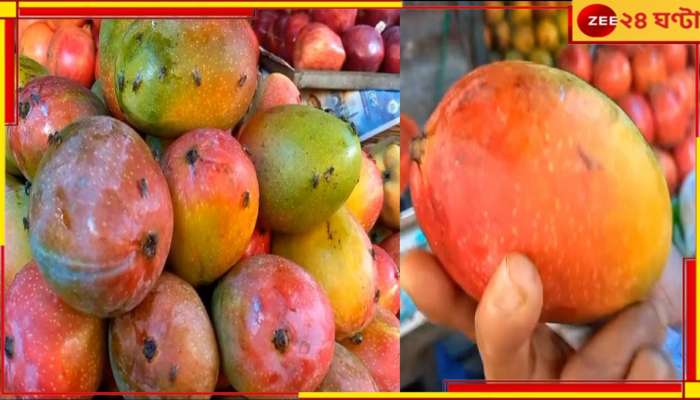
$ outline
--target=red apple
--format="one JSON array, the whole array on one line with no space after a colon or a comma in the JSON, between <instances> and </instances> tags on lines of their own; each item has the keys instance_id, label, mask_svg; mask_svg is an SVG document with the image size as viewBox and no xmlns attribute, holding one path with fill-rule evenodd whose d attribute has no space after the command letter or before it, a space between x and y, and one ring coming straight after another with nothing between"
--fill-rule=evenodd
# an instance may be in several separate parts
<instances>
[{"instance_id":1,"label":"red apple","mask_svg":"<svg viewBox=\"0 0 700 400\"><path fill-rule=\"evenodd\" d=\"M617 99L623 96L629 91L632 81L632 76L630 64L628 59L623 52L609 48L605 48L598 51L593 65L592 84L613 99Z\"/></svg>"},{"instance_id":2,"label":"red apple","mask_svg":"<svg viewBox=\"0 0 700 400\"><path fill-rule=\"evenodd\" d=\"M312 9L311 14L314 21L325 24L333 31L340 34L354 25L357 17L357 9Z\"/></svg>"},{"instance_id":3,"label":"red apple","mask_svg":"<svg viewBox=\"0 0 700 400\"><path fill-rule=\"evenodd\" d=\"M588 82L591 82L592 72L592 58L589 50L586 45L570 45L561 50L557 60L557 65L558 67L578 76L580 78Z\"/></svg>"},{"instance_id":4,"label":"red apple","mask_svg":"<svg viewBox=\"0 0 700 400\"><path fill-rule=\"evenodd\" d=\"M345 70L374 72L378 71L384 58L384 43L381 34L374 28L368 25L357 25L348 29L343 33L342 42L347 55L344 67Z\"/></svg>"},{"instance_id":5,"label":"red apple","mask_svg":"<svg viewBox=\"0 0 700 400\"><path fill-rule=\"evenodd\" d=\"M19 53L36 61L45 66L47 65L47 56L48 48L54 33L44 22L37 22L25 28L25 29L21 36L19 44Z\"/></svg>"},{"instance_id":6,"label":"red apple","mask_svg":"<svg viewBox=\"0 0 700 400\"><path fill-rule=\"evenodd\" d=\"M633 121L645 138L648 143L653 143L654 139L654 120L651 108L645 97L637 93L632 92L626 95L618 101L618 104Z\"/></svg>"},{"instance_id":7,"label":"red apple","mask_svg":"<svg viewBox=\"0 0 700 400\"><path fill-rule=\"evenodd\" d=\"M400 73L400 26L392 26L384 31L382 35L384 42L385 54L383 63L381 69L383 72L394 73Z\"/></svg>"},{"instance_id":8,"label":"red apple","mask_svg":"<svg viewBox=\"0 0 700 400\"><path fill-rule=\"evenodd\" d=\"M333 31L324 24L313 22L304 27L297 38L294 49L293 64L296 69L325 70L340 70L345 62L346 54L340 37Z\"/></svg>"},{"instance_id":9,"label":"red apple","mask_svg":"<svg viewBox=\"0 0 700 400\"><path fill-rule=\"evenodd\" d=\"M358 24L365 24L375 27L381 20L385 23L387 27L397 24L399 20L400 16L400 9L364 9L359 11L358 18Z\"/></svg>"},{"instance_id":10,"label":"red apple","mask_svg":"<svg viewBox=\"0 0 700 400\"><path fill-rule=\"evenodd\" d=\"M19 40L21 41L23 33L28 27L36 22L40 22L44 23L45 20L39 19L18 19L18 30Z\"/></svg>"},{"instance_id":11,"label":"red apple","mask_svg":"<svg viewBox=\"0 0 700 400\"><path fill-rule=\"evenodd\" d=\"M47 66L50 72L54 75L68 78L77 81L87 88L90 88L94 79L95 51L94 43L91 34L76 26L67 25L59 28L54 34L49 46L47 54Z\"/></svg>"},{"instance_id":12,"label":"red apple","mask_svg":"<svg viewBox=\"0 0 700 400\"><path fill-rule=\"evenodd\" d=\"M683 108L686 112L691 113L695 110L696 94L694 68L687 68L676 72L670 76L667 82L674 92L676 92L680 99Z\"/></svg>"},{"instance_id":13,"label":"red apple","mask_svg":"<svg viewBox=\"0 0 700 400\"><path fill-rule=\"evenodd\" d=\"M294 50L294 45L301 30L312 21L308 13L304 12L296 12L290 15L282 32L282 48L280 54L285 60L291 63L292 61Z\"/></svg>"},{"instance_id":14,"label":"red apple","mask_svg":"<svg viewBox=\"0 0 700 400\"><path fill-rule=\"evenodd\" d=\"M669 191L672 195L675 193L678 183L678 171L674 159L670 154L670 153L662 149L656 148L655 153L662 169L666 180Z\"/></svg>"},{"instance_id":15,"label":"red apple","mask_svg":"<svg viewBox=\"0 0 700 400\"><path fill-rule=\"evenodd\" d=\"M395 315L399 312L400 304L399 275L399 270L397 265L389 254L382 248L374 243L373 248L374 262L377 273L377 290L379 290L379 298L378 305L385 308Z\"/></svg>"},{"instance_id":16,"label":"red apple","mask_svg":"<svg viewBox=\"0 0 700 400\"><path fill-rule=\"evenodd\" d=\"M279 56L284 52L283 45L284 45L283 38L283 33L289 18L289 14L280 14L276 19L273 25L267 32L265 39L265 45L268 50Z\"/></svg>"},{"instance_id":17,"label":"red apple","mask_svg":"<svg viewBox=\"0 0 700 400\"><path fill-rule=\"evenodd\" d=\"M665 62L667 71L670 74L677 71L683 70L687 66L688 60L688 51L685 44L663 44L659 46Z\"/></svg>"},{"instance_id":18,"label":"red apple","mask_svg":"<svg viewBox=\"0 0 700 400\"><path fill-rule=\"evenodd\" d=\"M674 148L673 153L677 168L679 180L679 182L683 182L688 173L689 173L695 168L696 156L695 150L696 136L691 134L686 136L686 138L678 145Z\"/></svg>"},{"instance_id":19,"label":"red apple","mask_svg":"<svg viewBox=\"0 0 700 400\"><path fill-rule=\"evenodd\" d=\"M301 96L298 89L288 77L280 73L272 73L265 78L258 87L253 102L253 113L267 110L276 106L290 104L301 104Z\"/></svg>"},{"instance_id":20,"label":"red apple","mask_svg":"<svg viewBox=\"0 0 700 400\"><path fill-rule=\"evenodd\" d=\"M655 123L656 143L663 147L670 148L680 143L683 139L686 132L689 119L688 114L682 105L680 96L673 89L670 85L662 83L653 86L649 94L650 102L654 117Z\"/></svg>"},{"instance_id":21,"label":"red apple","mask_svg":"<svg viewBox=\"0 0 700 400\"><path fill-rule=\"evenodd\" d=\"M252 19L251 24L259 43L264 46L267 47L266 39L268 31L273 27L277 18L280 13L276 10L263 9L261 10L256 10L254 17Z\"/></svg>"},{"instance_id":22,"label":"red apple","mask_svg":"<svg viewBox=\"0 0 700 400\"><path fill-rule=\"evenodd\" d=\"M645 93L653 86L666 80L668 73L665 60L663 54L657 48L648 46L641 46L635 53L632 59L632 69L634 80L634 85L636 90L641 93Z\"/></svg>"}]
</instances>

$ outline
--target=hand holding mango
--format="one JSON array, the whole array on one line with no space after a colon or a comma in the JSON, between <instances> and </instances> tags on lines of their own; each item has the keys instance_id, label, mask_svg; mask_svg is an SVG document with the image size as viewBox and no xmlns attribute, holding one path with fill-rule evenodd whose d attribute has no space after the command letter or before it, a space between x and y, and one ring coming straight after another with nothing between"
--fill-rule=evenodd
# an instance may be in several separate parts
<instances>
[{"instance_id":1,"label":"hand holding mango","mask_svg":"<svg viewBox=\"0 0 700 400\"><path fill-rule=\"evenodd\" d=\"M402 256L402 286L410 295L418 307L433 322L459 330L477 343L483 362L486 379L526 379L599 380L603 379L658 380L676 379L673 367L661 350L667 325L679 323L681 315L681 260L679 254L673 251L661 281L647 300L630 306L607 320L577 351L545 324L539 323L543 302L543 283L535 265L523 255L515 254L506 256L490 279L479 304L472 299L449 278L434 256L422 250L413 250Z\"/></svg>"}]
</instances>

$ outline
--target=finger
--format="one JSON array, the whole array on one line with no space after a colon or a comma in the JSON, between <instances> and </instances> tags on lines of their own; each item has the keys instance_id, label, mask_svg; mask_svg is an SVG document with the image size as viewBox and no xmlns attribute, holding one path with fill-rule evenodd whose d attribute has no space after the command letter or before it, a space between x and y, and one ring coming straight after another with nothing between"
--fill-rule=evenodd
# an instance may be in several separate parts
<instances>
[{"instance_id":1,"label":"finger","mask_svg":"<svg viewBox=\"0 0 700 400\"><path fill-rule=\"evenodd\" d=\"M671 250L662 275L659 281L655 286L651 295L651 300L664 309L669 318L669 325L679 326L682 322L683 288L683 260L681 255L675 246L671 246Z\"/></svg>"},{"instance_id":2,"label":"finger","mask_svg":"<svg viewBox=\"0 0 700 400\"><path fill-rule=\"evenodd\" d=\"M630 367L627 377L628 380L669 380L678 379L675 373L673 366L661 351L651 348L642 348L635 356Z\"/></svg>"},{"instance_id":3,"label":"finger","mask_svg":"<svg viewBox=\"0 0 700 400\"><path fill-rule=\"evenodd\" d=\"M534 356L532 342L532 336L540 317L542 305L542 284L535 266L523 255L508 255L503 261L490 279L478 306L476 314L476 330L477 342L484 366L484 371L487 379L527 379L534 369Z\"/></svg>"},{"instance_id":4,"label":"finger","mask_svg":"<svg viewBox=\"0 0 700 400\"><path fill-rule=\"evenodd\" d=\"M473 340L474 336L474 316L477 303L465 293L461 288L456 285L443 269L436 258L426 251L416 249L403 254L400 259L401 267L400 285L406 291L415 303L418 309L432 322L458 330Z\"/></svg>"},{"instance_id":5,"label":"finger","mask_svg":"<svg viewBox=\"0 0 700 400\"><path fill-rule=\"evenodd\" d=\"M652 303L648 302L643 302L627 308L605 325L583 346L579 352L572 356L562 372L562 379L569 379L573 380L582 379L594 380L599 379L623 379L637 351L644 347L655 347L661 344L665 336L666 319L661 310Z\"/></svg>"}]
</instances>

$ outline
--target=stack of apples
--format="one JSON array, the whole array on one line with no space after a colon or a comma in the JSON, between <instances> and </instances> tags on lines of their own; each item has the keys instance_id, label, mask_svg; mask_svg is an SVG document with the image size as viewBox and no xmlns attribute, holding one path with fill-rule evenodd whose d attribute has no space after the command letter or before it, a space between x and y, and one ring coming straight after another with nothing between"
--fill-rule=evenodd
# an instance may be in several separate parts
<instances>
[{"instance_id":1,"label":"stack of apples","mask_svg":"<svg viewBox=\"0 0 700 400\"><path fill-rule=\"evenodd\" d=\"M75 80L89 88L93 83L95 74L96 40L99 29L99 20L89 21L85 19L56 19L50 20L40 19L20 19L19 24L19 53L37 62L46 68L51 75L59 76Z\"/></svg>"},{"instance_id":2,"label":"stack of apples","mask_svg":"<svg viewBox=\"0 0 700 400\"><path fill-rule=\"evenodd\" d=\"M661 45L608 45L592 48L585 45L571 45L562 50L557 61L558 67L573 73L590 83L615 101L637 126L648 143L653 147L663 169L671 195L675 194L680 184L695 167L696 105L697 92L695 70L695 47L683 44L665 44Z\"/></svg>"},{"instance_id":3,"label":"stack of apples","mask_svg":"<svg viewBox=\"0 0 700 400\"><path fill-rule=\"evenodd\" d=\"M327 9L297 10L281 9L279 10L258 10L253 20L253 26L260 43L263 47L287 61L297 69L314 70L337 70L400 73L400 9Z\"/></svg>"}]
</instances>

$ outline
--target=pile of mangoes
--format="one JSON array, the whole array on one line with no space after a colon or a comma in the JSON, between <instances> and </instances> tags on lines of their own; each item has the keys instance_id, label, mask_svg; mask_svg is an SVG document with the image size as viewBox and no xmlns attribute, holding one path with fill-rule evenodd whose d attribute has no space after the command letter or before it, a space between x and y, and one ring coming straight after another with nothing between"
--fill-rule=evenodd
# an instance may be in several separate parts
<instances>
[{"instance_id":1,"label":"pile of mangoes","mask_svg":"<svg viewBox=\"0 0 700 400\"><path fill-rule=\"evenodd\" d=\"M19 120L7 132L5 299L4 383L10 392L202 392L391 391L399 390L399 285L398 281L399 139L390 137L363 148L353 124L323 110L301 104L300 93L289 79L277 73L260 79L258 39L248 21L241 19L157 20L82 21L68 24L76 36L83 33L81 26L100 27L90 82L41 66L44 60L30 59L41 52L24 51L20 63ZM26 45L28 30L51 25L40 21L30 25L20 38ZM95 79L94 92L87 88Z\"/></svg>"},{"instance_id":2,"label":"pile of mangoes","mask_svg":"<svg viewBox=\"0 0 700 400\"><path fill-rule=\"evenodd\" d=\"M557 66L574 74L590 83L616 102L637 126L648 143L652 146L663 168L670 193L674 194L691 171L695 170L695 142L696 132L695 113L696 99L695 46L682 44L660 44L656 45L610 45L591 47L584 45L571 45L562 50L557 61Z\"/></svg>"},{"instance_id":3,"label":"pile of mangoes","mask_svg":"<svg viewBox=\"0 0 700 400\"><path fill-rule=\"evenodd\" d=\"M526 60L551 66L561 47L567 43L568 33L568 18L566 9L558 9L554 7L566 7L570 3L565 1L487 1L483 4L489 8L483 10L486 25L484 31L484 40L487 48L491 50L489 54L489 61L510 60ZM542 6L553 7L548 9L533 9L529 6ZM506 6L516 6L519 8L502 8Z\"/></svg>"}]
</instances>

